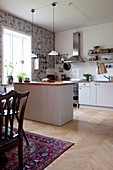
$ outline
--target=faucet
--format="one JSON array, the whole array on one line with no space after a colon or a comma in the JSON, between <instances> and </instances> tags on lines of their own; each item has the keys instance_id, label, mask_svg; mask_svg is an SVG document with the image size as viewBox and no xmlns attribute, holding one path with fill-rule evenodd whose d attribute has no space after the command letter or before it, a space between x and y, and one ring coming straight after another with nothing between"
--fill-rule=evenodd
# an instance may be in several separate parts
<instances>
[{"instance_id":1,"label":"faucet","mask_svg":"<svg viewBox=\"0 0 113 170\"><path fill-rule=\"evenodd\" d=\"M104 77L108 79L108 81L111 81L111 76L108 76L108 77L104 75Z\"/></svg>"}]
</instances>

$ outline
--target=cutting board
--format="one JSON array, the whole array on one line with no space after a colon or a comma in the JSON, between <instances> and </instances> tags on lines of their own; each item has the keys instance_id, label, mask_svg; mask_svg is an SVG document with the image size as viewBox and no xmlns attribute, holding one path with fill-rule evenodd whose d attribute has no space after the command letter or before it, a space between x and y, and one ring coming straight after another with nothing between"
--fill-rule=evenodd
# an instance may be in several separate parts
<instances>
[{"instance_id":1,"label":"cutting board","mask_svg":"<svg viewBox=\"0 0 113 170\"><path fill-rule=\"evenodd\" d=\"M106 69L105 65L103 64L105 63L101 63L100 66L100 74L103 74L107 72Z\"/></svg>"}]
</instances>

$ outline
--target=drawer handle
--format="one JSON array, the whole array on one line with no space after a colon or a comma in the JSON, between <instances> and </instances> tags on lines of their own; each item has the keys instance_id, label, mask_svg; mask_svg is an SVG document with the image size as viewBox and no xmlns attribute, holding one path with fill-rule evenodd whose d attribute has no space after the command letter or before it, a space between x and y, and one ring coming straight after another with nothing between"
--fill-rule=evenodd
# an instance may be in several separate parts
<instances>
[{"instance_id":1,"label":"drawer handle","mask_svg":"<svg viewBox=\"0 0 113 170\"><path fill-rule=\"evenodd\" d=\"M87 84L82 84L85 85Z\"/></svg>"}]
</instances>

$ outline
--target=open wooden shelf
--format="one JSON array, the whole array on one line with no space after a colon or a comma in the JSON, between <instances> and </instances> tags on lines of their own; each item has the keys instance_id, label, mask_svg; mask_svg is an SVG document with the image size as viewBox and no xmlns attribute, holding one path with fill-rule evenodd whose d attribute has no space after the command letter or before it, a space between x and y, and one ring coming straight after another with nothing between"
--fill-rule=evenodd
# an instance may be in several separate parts
<instances>
[{"instance_id":1,"label":"open wooden shelf","mask_svg":"<svg viewBox=\"0 0 113 170\"><path fill-rule=\"evenodd\" d=\"M97 53L93 54L87 54L90 56L94 56L99 55L101 56L104 55L102 56L107 55L108 56L113 55L113 53Z\"/></svg>"},{"instance_id":2,"label":"open wooden shelf","mask_svg":"<svg viewBox=\"0 0 113 170\"><path fill-rule=\"evenodd\" d=\"M91 63L113 63L113 60L96 60L94 61L88 61Z\"/></svg>"}]
</instances>

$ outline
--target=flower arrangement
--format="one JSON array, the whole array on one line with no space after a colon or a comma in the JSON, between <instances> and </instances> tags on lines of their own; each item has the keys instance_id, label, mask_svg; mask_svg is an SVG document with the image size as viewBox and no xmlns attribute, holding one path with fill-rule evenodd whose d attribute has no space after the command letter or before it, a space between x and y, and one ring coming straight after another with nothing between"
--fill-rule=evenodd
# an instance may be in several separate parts
<instances>
[{"instance_id":1,"label":"flower arrangement","mask_svg":"<svg viewBox=\"0 0 113 170\"><path fill-rule=\"evenodd\" d=\"M12 76L13 68L14 70L13 64L10 60L9 63L5 58L5 68L7 68L7 77L8 75Z\"/></svg>"},{"instance_id":2,"label":"flower arrangement","mask_svg":"<svg viewBox=\"0 0 113 170\"><path fill-rule=\"evenodd\" d=\"M5 60L5 67L7 70L7 82L8 84L12 84L13 82L13 71L17 63L17 61L14 67L13 64L13 62L9 61L8 62L6 58Z\"/></svg>"}]
</instances>

